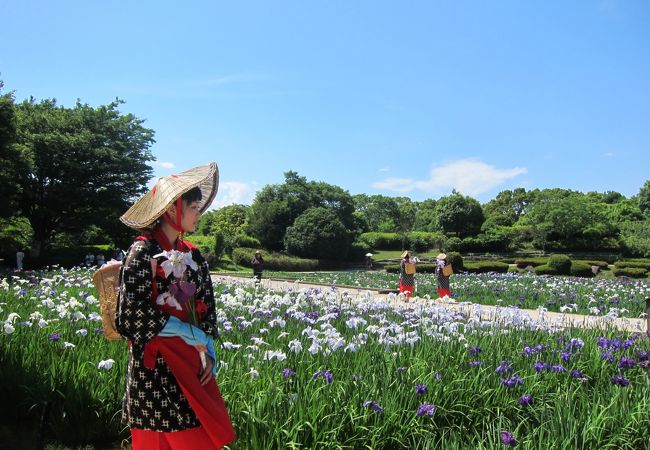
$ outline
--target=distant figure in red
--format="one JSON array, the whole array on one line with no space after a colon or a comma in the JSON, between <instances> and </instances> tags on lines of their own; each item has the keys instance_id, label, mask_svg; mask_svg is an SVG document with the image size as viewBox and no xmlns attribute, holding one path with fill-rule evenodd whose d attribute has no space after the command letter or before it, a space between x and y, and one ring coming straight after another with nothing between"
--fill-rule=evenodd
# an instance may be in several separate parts
<instances>
[{"instance_id":1,"label":"distant figure in red","mask_svg":"<svg viewBox=\"0 0 650 450\"><path fill-rule=\"evenodd\" d=\"M414 285L415 263L411 259L409 252L406 250L401 254L402 260L400 266L399 291L406 295L407 299L413 295Z\"/></svg>"}]
</instances>

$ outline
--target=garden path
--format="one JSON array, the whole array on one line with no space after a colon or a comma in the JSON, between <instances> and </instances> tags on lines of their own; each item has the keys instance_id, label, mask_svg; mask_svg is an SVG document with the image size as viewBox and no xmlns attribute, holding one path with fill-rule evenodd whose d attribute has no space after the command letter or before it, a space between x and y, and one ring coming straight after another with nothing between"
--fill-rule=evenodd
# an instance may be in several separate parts
<instances>
[{"instance_id":1,"label":"garden path","mask_svg":"<svg viewBox=\"0 0 650 450\"><path fill-rule=\"evenodd\" d=\"M339 287L340 292L345 292L354 300L366 296L369 290L376 297L382 298L395 307L408 307L415 308L428 306L432 304L442 307L462 311L470 317L480 316L481 320L501 321L510 322L510 318L518 314L523 314L524 320L541 321L551 326L567 328L573 327L592 328L599 328L614 327L622 331L635 332L649 332L647 320L643 318L612 318L565 313L547 312L542 312L538 310L524 310L506 307L458 303L451 300L431 299L415 297L408 302L402 301L400 297L389 293L385 290L350 287ZM264 288L275 290L286 290L290 288L296 290L321 289L331 286L324 284L296 282L278 279L263 279L261 283ZM223 279L236 280L252 286L255 280L248 276L221 276L217 274L212 274L213 282Z\"/></svg>"}]
</instances>

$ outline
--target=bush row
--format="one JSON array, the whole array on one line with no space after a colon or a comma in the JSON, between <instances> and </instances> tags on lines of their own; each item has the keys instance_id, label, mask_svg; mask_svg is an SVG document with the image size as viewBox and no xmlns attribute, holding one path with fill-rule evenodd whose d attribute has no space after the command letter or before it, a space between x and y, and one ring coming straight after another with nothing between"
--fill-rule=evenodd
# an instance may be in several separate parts
<instances>
[{"instance_id":1,"label":"bush row","mask_svg":"<svg viewBox=\"0 0 650 450\"><path fill-rule=\"evenodd\" d=\"M321 263L315 259L307 259L290 256L283 254L262 250L262 257L264 261L264 268L269 270L286 271L314 271L327 266L327 263ZM257 249L251 248L239 247L232 250L232 261L236 264L247 267L251 267L251 261Z\"/></svg>"}]
</instances>

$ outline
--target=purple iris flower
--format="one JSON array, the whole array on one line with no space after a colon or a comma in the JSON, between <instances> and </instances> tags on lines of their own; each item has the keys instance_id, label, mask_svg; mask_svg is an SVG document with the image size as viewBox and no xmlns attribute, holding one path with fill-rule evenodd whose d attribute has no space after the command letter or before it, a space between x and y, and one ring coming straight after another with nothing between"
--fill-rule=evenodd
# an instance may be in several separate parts
<instances>
[{"instance_id":1,"label":"purple iris flower","mask_svg":"<svg viewBox=\"0 0 650 450\"><path fill-rule=\"evenodd\" d=\"M55 342L59 341L61 337L60 333L55 333L57 332L50 334L49 339L50 340L54 342Z\"/></svg>"},{"instance_id":2,"label":"purple iris flower","mask_svg":"<svg viewBox=\"0 0 650 450\"><path fill-rule=\"evenodd\" d=\"M402 373L406 371L408 369L405 367L398 367L396 370L397 373Z\"/></svg>"},{"instance_id":3,"label":"purple iris flower","mask_svg":"<svg viewBox=\"0 0 650 450\"><path fill-rule=\"evenodd\" d=\"M470 347L469 347L468 351L470 355L477 355L481 353L482 352L482 348L478 346L472 346Z\"/></svg>"},{"instance_id":4,"label":"purple iris flower","mask_svg":"<svg viewBox=\"0 0 650 450\"><path fill-rule=\"evenodd\" d=\"M427 394L428 390L428 389L427 385L423 384L417 384L415 388L417 394L419 395L423 395Z\"/></svg>"},{"instance_id":5,"label":"purple iris flower","mask_svg":"<svg viewBox=\"0 0 650 450\"><path fill-rule=\"evenodd\" d=\"M606 351L602 353L601 354L601 359L611 363L615 362L615 358L610 352Z\"/></svg>"},{"instance_id":6,"label":"purple iris flower","mask_svg":"<svg viewBox=\"0 0 650 450\"><path fill-rule=\"evenodd\" d=\"M378 402L373 400L369 400L364 402L363 405L364 408L370 408L371 410L380 414L383 412L383 408L380 406Z\"/></svg>"},{"instance_id":7,"label":"purple iris flower","mask_svg":"<svg viewBox=\"0 0 650 450\"><path fill-rule=\"evenodd\" d=\"M568 362L571 356L572 356L571 353L567 352L562 352L561 355L562 360L566 362Z\"/></svg>"},{"instance_id":8,"label":"purple iris flower","mask_svg":"<svg viewBox=\"0 0 650 450\"><path fill-rule=\"evenodd\" d=\"M296 376L296 372L293 369L289 368L285 368L284 370L283 368L282 374L285 379L287 378L294 377Z\"/></svg>"},{"instance_id":9,"label":"purple iris flower","mask_svg":"<svg viewBox=\"0 0 650 450\"><path fill-rule=\"evenodd\" d=\"M640 361L638 362L642 362L650 360L650 356L648 352L644 351L643 351L636 353L636 358Z\"/></svg>"},{"instance_id":10,"label":"purple iris flower","mask_svg":"<svg viewBox=\"0 0 650 450\"><path fill-rule=\"evenodd\" d=\"M514 370L510 364L510 360L505 359L507 360L502 361L500 365L496 368L496 373L502 374L500 373L513 372L513 370Z\"/></svg>"},{"instance_id":11,"label":"purple iris flower","mask_svg":"<svg viewBox=\"0 0 650 450\"><path fill-rule=\"evenodd\" d=\"M435 405L428 403L423 403L418 409L416 415L417 417L428 416L433 416L437 408Z\"/></svg>"},{"instance_id":12,"label":"purple iris flower","mask_svg":"<svg viewBox=\"0 0 650 450\"><path fill-rule=\"evenodd\" d=\"M582 378L583 376L582 372L578 369L575 369L571 371L571 376L574 378Z\"/></svg>"},{"instance_id":13,"label":"purple iris flower","mask_svg":"<svg viewBox=\"0 0 650 450\"><path fill-rule=\"evenodd\" d=\"M551 370L552 372L561 373L563 373L567 371L567 370L563 365L559 364L551 366Z\"/></svg>"},{"instance_id":14,"label":"purple iris flower","mask_svg":"<svg viewBox=\"0 0 650 450\"><path fill-rule=\"evenodd\" d=\"M503 444L507 446L515 446L517 443L515 436L510 432L508 431L501 431L500 434Z\"/></svg>"},{"instance_id":15,"label":"purple iris flower","mask_svg":"<svg viewBox=\"0 0 650 450\"><path fill-rule=\"evenodd\" d=\"M611 380L612 385L627 386L629 385L629 380L621 374L616 374Z\"/></svg>"},{"instance_id":16,"label":"purple iris flower","mask_svg":"<svg viewBox=\"0 0 650 450\"><path fill-rule=\"evenodd\" d=\"M513 388L517 386L525 384L522 378L516 375L514 375L506 379L502 379L500 383L505 386L509 388Z\"/></svg>"},{"instance_id":17,"label":"purple iris flower","mask_svg":"<svg viewBox=\"0 0 650 450\"><path fill-rule=\"evenodd\" d=\"M545 362L541 361L537 361L534 365L534 370L538 373L540 373L546 369L547 369L547 365Z\"/></svg>"},{"instance_id":18,"label":"purple iris flower","mask_svg":"<svg viewBox=\"0 0 650 450\"><path fill-rule=\"evenodd\" d=\"M481 366L481 362L480 361L474 360L469 362L469 366L473 368L479 367Z\"/></svg>"},{"instance_id":19,"label":"purple iris flower","mask_svg":"<svg viewBox=\"0 0 650 450\"><path fill-rule=\"evenodd\" d=\"M628 369L636 366L636 362L631 358L625 357L621 357L623 358L620 358L618 363L618 367L622 369Z\"/></svg>"},{"instance_id":20,"label":"purple iris flower","mask_svg":"<svg viewBox=\"0 0 650 450\"><path fill-rule=\"evenodd\" d=\"M523 406L528 406L532 404L533 400L533 399L532 395L528 394L524 394L518 399L518 403Z\"/></svg>"}]
</instances>

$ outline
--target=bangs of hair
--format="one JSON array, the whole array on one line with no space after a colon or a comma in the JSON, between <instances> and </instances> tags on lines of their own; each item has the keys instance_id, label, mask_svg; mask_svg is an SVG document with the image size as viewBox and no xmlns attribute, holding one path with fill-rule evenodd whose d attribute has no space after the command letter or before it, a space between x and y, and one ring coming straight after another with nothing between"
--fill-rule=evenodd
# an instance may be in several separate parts
<instances>
[{"instance_id":1,"label":"bangs of hair","mask_svg":"<svg viewBox=\"0 0 650 450\"><path fill-rule=\"evenodd\" d=\"M187 203L189 204L197 201L201 201L202 199L202 192L200 188L198 187L194 187L182 195L182 199Z\"/></svg>"}]
</instances>

